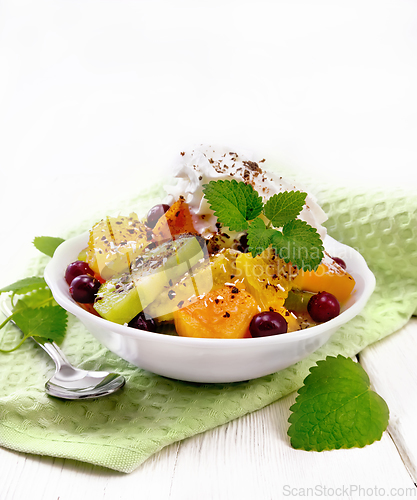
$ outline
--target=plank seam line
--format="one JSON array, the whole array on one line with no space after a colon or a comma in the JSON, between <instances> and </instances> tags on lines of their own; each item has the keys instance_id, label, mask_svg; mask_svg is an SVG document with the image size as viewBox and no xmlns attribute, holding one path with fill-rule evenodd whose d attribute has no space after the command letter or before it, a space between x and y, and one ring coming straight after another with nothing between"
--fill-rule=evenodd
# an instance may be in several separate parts
<instances>
[{"instance_id":1,"label":"plank seam line","mask_svg":"<svg viewBox=\"0 0 417 500\"><path fill-rule=\"evenodd\" d=\"M412 463L408 454L404 446L402 446L400 442L398 444L395 435L395 431L390 430L393 429L389 423L388 424L386 431L396 450L413 484L417 489L417 484L414 477L412 472L407 464L408 463ZM361 358L361 353L357 353L357 360L362 367ZM370 382L370 387L373 391L374 389L371 379ZM391 419L391 414L390 417ZM397 440L400 441L402 440Z\"/></svg>"},{"instance_id":2,"label":"plank seam line","mask_svg":"<svg viewBox=\"0 0 417 500\"><path fill-rule=\"evenodd\" d=\"M397 443L393 433L392 433L390 429L390 425L389 424L386 430L388 435L393 443L402 462L411 480L416 488L417 488L417 484L409 467L406 462L410 463L411 461L406 451L401 445L397 445Z\"/></svg>"},{"instance_id":3,"label":"plank seam line","mask_svg":"<svg viewBox=\"0 0 417 500\"><path fill-rule=\"evenodd\" d=\"M177 465L178 461L179 451L182 444L182 442L181 440L178 444L175 456L174 466L173 469L172 474L169 491L168 497L171 498L171 496L176 470Z\"/></svg>"}]
</instances>

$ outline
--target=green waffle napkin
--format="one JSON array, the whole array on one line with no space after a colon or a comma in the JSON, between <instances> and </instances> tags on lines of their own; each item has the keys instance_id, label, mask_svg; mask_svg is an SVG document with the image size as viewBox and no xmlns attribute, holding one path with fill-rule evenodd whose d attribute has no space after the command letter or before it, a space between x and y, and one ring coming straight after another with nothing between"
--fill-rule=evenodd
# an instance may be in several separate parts
<instances>
[{"instance_id":1,"label":"green waffle napkin","mask_svg":"<svg viewBox=\"0 0 417 500\"><path fill-rule=\"evenodd\" d=\"M312 188L330 219L326 223L330 236L359 250L376 276L376 290L362 313L336 332L329 342L308 358L280 372L253 381L225 384L199 384L171 380L137 368L122 360L100 345L75 318L70 317L68 333L62 347L72 363L87 369L101 369L121 372L127 379L127 385L122 391L106 398L87 401L63 401L48 397L44 391L44 382L53 373L53 365L42 350L29 340L14 353L0 355L0 445L18 451L79 460L130 473L151 455L169 444L204 431L261 408L299 388L313 363L329 355L354 356L366 346L401 328L410 318L417 306L417 199L410 191L381 192L321 185L319 190ZM141 215L164 196L162 188L156 187L145 194L118 207L122 211L136 210ZM47 258L41 257L32 263L27 275L41 275ZM68 237L91 227L91 223L106 214L100 214L73 231ZM9 335L17 335L10 330Z\"/></svg>"}]
</instances>

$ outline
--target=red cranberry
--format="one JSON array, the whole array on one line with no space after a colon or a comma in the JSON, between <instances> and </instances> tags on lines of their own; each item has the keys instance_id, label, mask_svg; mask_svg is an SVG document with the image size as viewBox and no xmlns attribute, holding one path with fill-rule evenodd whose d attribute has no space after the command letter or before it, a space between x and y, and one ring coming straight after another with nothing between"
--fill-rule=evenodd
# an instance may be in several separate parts
<instances>
[{"instance_id":1,"label":"red cranberry","mask_svg":"<svg viewBox=\"0 0 417 500\"><path fill-rule=\"evenodd\" d=\"M346 264L344 260L338 257L332 257L333 260L340 266L345 270L346 270Z\"/></svg>"},{"instance_id":2,"label":"red cranberry","mask_svg":"<svg viewBox=\"0 0 417 500\"><path fill-rule=\"evenodd\" d=\"M156 331L156 324L153 318L142 311L141 313L140 313L131 320L128 324L130 327L142 330L149 331Z\"/></svg>"},{"instance_id":3,"label":"red cranberry","mask_svg":"<svg viewBox=\"0 0 417 500\"><path fill-rule=\"evenodd\" d=\"M288 325L287 322L282 315L274 311L267 311L256 314L252 319L249 328L252 337L259 337L270 336L285 333L287 332Z\"/></svg>"},{"instance_id":4,"label":"red cranberry","mask_svg":"<svg viewBox=\"0 0 417 500\"><path fill-rule=\"evenodd\" d=\"M71 283L69 291L74 300L80 303L93 303L95 299L97 293L101 285L99 281L93 277L89 275L80 275L75 277Z\"/></svg>"},{"instance_id":5,"label":"red cranberry","mask_svg":"<svg viewBox=\"0 0 417 500\"><path fill-rule=\"evenodd\" d=\"M316 322L322 323L330 320L334 318L339 315L340 311L340 305L338 301L335 296L327 292L319 292L319 293L311 297L307 305L307 309L312 319Z\"/></svg>"},{"instance_id":6,"label":"red cranberry","mask_svg":"<svg viewBox=\"0 0 417 500\"><path fill-rule=\"evenodd\" d=\"M157 205L156 205L150 209L147 215L147 226L150 228L154 228L158 220L167 212L170 207L166 204L159 204Z\"/></svg>"},{"instance_id":7,"label":"red cranberry","mask_svg":"<svg viewBox=\"0 0 417 500\"><path fill-rule=\"evenodd\" d=\"M89 275L93 276L94 273L86 262L82 261L75 261L68 265L66 270L65 275L66 282L70 285L75 277L82 275Z\"/></svg>"}]
</instances>

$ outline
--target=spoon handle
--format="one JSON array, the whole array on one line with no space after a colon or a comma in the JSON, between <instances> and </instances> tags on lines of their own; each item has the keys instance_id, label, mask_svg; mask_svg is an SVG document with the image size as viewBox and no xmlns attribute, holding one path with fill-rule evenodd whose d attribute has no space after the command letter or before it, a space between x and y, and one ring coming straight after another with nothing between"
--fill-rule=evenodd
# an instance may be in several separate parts
<instances>
[{"instance_id":1,"label":"spoon handle","mask_svg":"<svg viewBox=\"0 0 417 500\"><path fill-rule=\"evenodd\" d=\"M57 370L61 369L64 366L71 366L70 362L67 359L64 354L61 350L56 343L48 339L40 337L31 337L53 360L56 366Z\"/></svg>"}]
</instances>

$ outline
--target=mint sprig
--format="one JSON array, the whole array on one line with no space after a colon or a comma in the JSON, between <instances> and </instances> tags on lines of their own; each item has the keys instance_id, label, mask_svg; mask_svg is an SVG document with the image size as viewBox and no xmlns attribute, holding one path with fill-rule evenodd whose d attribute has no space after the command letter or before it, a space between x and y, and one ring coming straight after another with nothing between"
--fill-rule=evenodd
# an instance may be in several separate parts
<instances>
[{"instance_id":1,"label":"mint sprig","mask_svg":"<svg viewBox=\"0 0 417 500\"><path fill-rule=\"evenodd\" d=\"M299 191L286 191L273 195L264 205L261 197L250 184L234 180L225 180L211 181L203 186L203 192L211 208L221 224L233 231L247 231L249 250L254 257L260 254L267 248L272 245L277 255L286 262L306 271L316 270L323 258L323 244L317 231L304 221L297 219L305 203L307 194Z\"/></svg>"},{"instance_id":2,"label":"mint sprig","mask_svg":"<svg viewBox=\"0 0 417 500\"><path fill-rule=\"evenodd\" d=\"M380 396L370 389L370 380L364 369L357 363L348 358L339 355L335 357L329 356L324 360L318 361L316 366L312 367L309 374L304 381L304 386L299 389L296 402L290 409L292 413L289 418L290 427L287 432L291 439L291 444L294 448L309 451L319 451L345 448L362 447L381 439L383 433L387 427L389 418L389 410L384 400Z\"/></svg>"},{"instance_id":3,"label":"mint sprig","mask_svg":"<svg viewBox=\"0 0 417 500\"><path fill-rule=\"evenodd\" d=\"M265 216L271 221L272 225L278 228L283 226L297 217L300 213L305 203L307 193L298 191L285 191L272 196L265 204L264 211Z\"/></svg>"},{"instance_id":4,"label":"mint sprig","mask_svg":"<svg viewBox=\"0 0 417 500\"><path fill-rule=\"evenodd\" d=\"M223 223L233 231L243 231L247 230L249 226L248 222L261 214L263 207L262 199L255 190L251 186L234 180L225 180L211 181L207 184L203 186L205 195L213 211L220 221L226 221Z\"/></svg>"},{"instance_id":5,"label":"mint sprig","mask_svg":"<svg viewBox=\"0 0 417 500\"><path fill-rule=\"evenodd\" d=\"M65 336L67 323L67 312L57 304L45 282L45 287L20 295L16 305L12 306L12 313L0 325L0 329L10 322L14 322L24 335L21 339L12 349L4 349L0 348L0 352L4 353L13 351L20 347L27 338L33 336L45 338L60 343Z\"/></svg>"},{"instance_id":6,"label":"mint sprig","mask_svg":"<svg viewBox=\"0 0 417 500\"><path fill-rule=\"evenodd\" d=\"M271 228L268 228L265 223L261 218L256 218L251 222L247 232L248 238L248 246L253 256L255 256L263 252L267 248L269 247L273 240L275 235L281 233Z\"/></svg>"},{"instance_id":7,"label":"mint sprig","mask_svg":"<svg viewBox=\"0 0 417 500\"><path fill-rule=\"evenodd\" d=\"M0 325L0 329L10 322L14 322L19 328L23 334L19 342L11 349L0 349L0 352L4 353L13 351L20 347L27 338L32 336L45 338L60 343L65 336L67 324L67 312L56 303L50 290L43 277L34 276L22 279L0 289L0 294L8 293L12 300L12 313ZM44 253L51 253L63 240L59 238L45 237L38 237L37 240L40 248L43 248ZM16 296L18 299L15 305L13 301Z\"/></svg>"},{"instance_id":8,"label":"mint sprig","mask_svg":"<svg viewBox=\"0 0 417 500\"><path fill-rule=\"evenodd\" d=\"M16 346L8 350L0 349L0 352L12 352L21 346L26 339L32 336L48 339L59 343L64 339L67 323L67 312L59 306L50 304L38 307L27 307L19 303L11 318L23 333L23 336Z\"/></svg>"},{"instance_id":9,"label":"mint sprig","mask_svg":"<svg viewBox=\"0 0 417 500\"><path fill-rule=\"evenodd\" d=\"M7 286L0 289L0 294L6 292L11 292L14 294L24 294L43 288L47 286L45 281L43 277L33 276L35 277L30 277L19 280Z\"/></svg>"},{"instance_id":10,"label":"mint sprig","mask_svg":"<svg viewBox=\"0 0 417 500\"><path fill-rule=\"evenodd\" d=\"M271 243L276 250L277 255L286 262L290 262L295 265L300 269L307 270L315 270L320 263L323 257L323 248L321 239L318 233L307 223L299 219L294 219L283 226L282 233L275 230Z\"/></svg>"}]
</instances>

